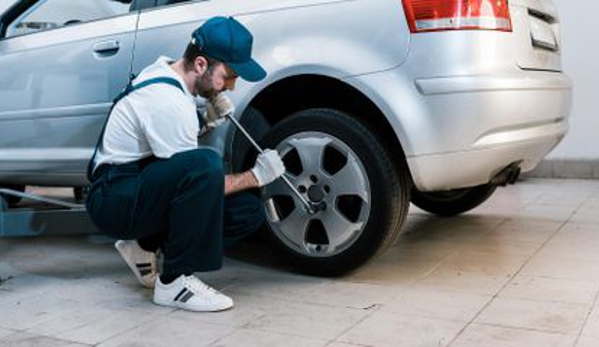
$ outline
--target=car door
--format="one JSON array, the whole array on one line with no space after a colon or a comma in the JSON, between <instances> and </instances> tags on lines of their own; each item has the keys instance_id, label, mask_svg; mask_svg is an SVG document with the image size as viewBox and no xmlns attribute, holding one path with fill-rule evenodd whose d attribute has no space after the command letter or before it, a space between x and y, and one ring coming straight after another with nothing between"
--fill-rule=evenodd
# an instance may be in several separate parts
<instances>
[{"instance_id":1,"label":"car door","mask_svg":"<svg viewBox=\"0 0 599 347\"><path fill-rule=\"evenodd\" d=\"M227 9L231 8L230 1L204 1L158 0L156 4L150 8L141 11L139 22L138 38L136 46L136 52L133 67L134 72L138 72L155 61L159 56L164 55L176 59L180 58L191 38L191 33L208 18L217 15L227 15Z\"/></svg>"},{"instance_id":2,"label":"car door","mask_svg":"<svg viewBox=\"0 0 599 347\"><path fill-rule=\"evenodd\" d=\"M130 5L121 0L41 0L37 1L21 1L23 6L3 16L0 43L0 184L15 183L77 186L86 184L85 170L112 100L127 83L130 75L138 12L130 10Z\"/></svg>"}]
</instances>

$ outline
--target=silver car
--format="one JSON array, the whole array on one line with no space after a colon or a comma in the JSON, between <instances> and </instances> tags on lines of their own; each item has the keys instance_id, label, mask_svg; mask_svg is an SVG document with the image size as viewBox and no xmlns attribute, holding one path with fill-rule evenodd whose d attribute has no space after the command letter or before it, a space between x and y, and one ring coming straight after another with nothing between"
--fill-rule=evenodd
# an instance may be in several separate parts
<instances>
[{"instance_id":1,"label":"silver car","mask_svg":"<svg viewBox=\"0 0 599 347\"><path fill-rule=\"evenodd\" d=\"M308 200L324 203L325 209L311 216L281 181L262 189L268 220L265 234L274 247L302 271L322 275L337 275L355 268L393 243L400 234L410 202L434 214L453 215L468 211L485 201L498 186L514 182L520 172L530 171L566 135L571 104L571 84L561 67L560 21L551 0L248 0L173 1L163 0L22 0L3 14L0 29L0 185L21 188L27 185L84 187L87 183L84 171L112 100L131 77L160 56L180 57L193 31L202 21L216 15L232 15L249 27L255 37L254 57L268 70L268 78L256 84L240 82L232 96L237 108L236 116L263 146L276 148L284 157L290 180ZM218 149L233 172L249 167L256 154L246 139L228 123L200 141Z\"/></svg>"}]
</instances>

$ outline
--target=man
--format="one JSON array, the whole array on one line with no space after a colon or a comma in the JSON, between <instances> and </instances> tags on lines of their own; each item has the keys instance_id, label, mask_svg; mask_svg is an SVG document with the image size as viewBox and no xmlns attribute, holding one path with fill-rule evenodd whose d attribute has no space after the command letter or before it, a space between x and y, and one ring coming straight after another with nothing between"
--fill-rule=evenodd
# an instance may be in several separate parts
<instances>
[{"instance_id":1,"label":"man","mask_svg":"<svg viewBox=\"0 0 599 347\"><path fill-rule=\"evenodd\" d=\"M254 168L241 174L224 176L221 157L211 149L198 147L198 134L213 128L225 121L226 115L234 113L234 107L223 91L234 89L238 76L252 82L262 80L267 74L251 57L252 34L234 18L215 17L206 22L194 32L183 58L174 61L163 56L141 72L115 101L104 129L88 171L92 185L86 205L92 220L100 229L120 239L115 246L142 285L154 288L153 301L158 304L196 311L218 311L233 307L233 300L202 282L193 273L215 270L222 266L223 242L239 239L255 230L263 223L264 217L259 198L243 190L260 187L274 181L286 171L277 151L269 150L258 156ZM199 119L194 98L199 95L207 99L207 112ZM160 248L164 257L163 272L157 277L155 256Z\"/></svg>"}]
</instances>

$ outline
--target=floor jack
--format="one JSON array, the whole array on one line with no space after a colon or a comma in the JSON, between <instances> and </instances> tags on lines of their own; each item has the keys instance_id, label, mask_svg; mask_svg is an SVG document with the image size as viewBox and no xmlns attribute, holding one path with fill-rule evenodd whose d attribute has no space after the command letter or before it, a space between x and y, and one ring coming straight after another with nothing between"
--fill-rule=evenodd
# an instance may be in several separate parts
<instances>
[{"instance_id":1,"label":"floor jack","mask_svg":"<svg viewBox=\"0 0 599 347\"><path fill-rule=\"evenodd\" d=\"M78 234L87 234L98 233L98 231L93 225L88 215L84 205L56 199L50 197L16 191L11 189L0 189L0 237L36 236L43 234L59 235ZM16 206L11 206L5 197L12 196L24 200Z\"/></svg>"}]
</instances>

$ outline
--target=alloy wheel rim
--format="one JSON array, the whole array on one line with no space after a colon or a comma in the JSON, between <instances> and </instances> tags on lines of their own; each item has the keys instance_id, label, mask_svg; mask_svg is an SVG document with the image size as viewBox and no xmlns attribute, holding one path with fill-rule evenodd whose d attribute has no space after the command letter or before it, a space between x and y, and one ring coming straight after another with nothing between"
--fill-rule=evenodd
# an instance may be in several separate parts
<instances>
[{"instance_id":1,"label":"alloy wheel rim","mask_svg":"<svg viewBox=\"0 0 599 347\"><path fill-rule=\"evenodd\" d=\"M287 167L287 177L306 199L315 202L324 202L327 208L312 215L307 212L299 200L281 180L277 180L263 189L263 196L267 214L267 222L279 240L296 252L309 257L331 257L346 250L361 236L370 215L371 203L370 183L365 168L354 151L343 141L329 134L321 132L300 132L284 139L276 147Z\"/></svg>"}]
</instances>

